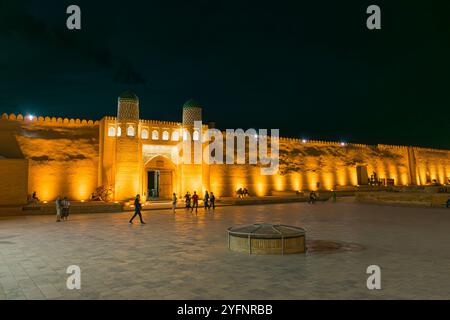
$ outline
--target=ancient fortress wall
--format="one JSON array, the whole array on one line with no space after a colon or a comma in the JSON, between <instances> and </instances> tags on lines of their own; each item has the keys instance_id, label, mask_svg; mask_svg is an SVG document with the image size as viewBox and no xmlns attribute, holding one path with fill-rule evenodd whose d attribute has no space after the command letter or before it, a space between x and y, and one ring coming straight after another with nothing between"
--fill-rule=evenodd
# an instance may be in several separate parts
<instances>
[{"instance_id":1,"label":"ancient fortress wall","mask_svg":"<svg viewBox=\"0 0 450 320\"><path fill-rule=\"evenodd\" d=\"M331 189L341 186L358 185L356 166L367 166L367 174L370 176L374 171L380 179L394 179L395 185L405 185L410 183L408 161L408 148L395 146L377 145L373 146L358 144L343 144L332 142L310 141L304 143L300 140L294 139L280 139L280 173L285 176L291 179L297 179L301 189L315 189L317 182L326 189Z\"/></svg>"},{"instance_id":2,"label":"ancient fortress wall","mask_svg":"<svg viewBox=\"0 0 450 320\"><path fill-rule=\"evenodd\" d=\"M298 139L280 138L280 169L279 174L271 176L261 175L259 166L245 165L212 165L210 169L210 189L223 196L232 196L238 188L247 188L251 194L261 196L271 194L272 191L295 191L323 189L329 190L347 186L358 186L357 166L367 167L367 176L371 176L374 171L379 179L394 179L394 185L405 185L414 184L423 185L431 183L433 179L441 183L446 183L450 177L450 151L419 148L410 148L402 146L349 144L342 145L336 142L314 141L303 142Z\"/></svg>"},{"instance_id":3,"label":"ancient fortress wall","mask_svg":"<svg viewBox=\"0 0 450 320\"><path fill-rule=\"evenodd\" d=\"M247 188L252 195L269 195L273 191L295 191L323 189L329 190L359 184L357 168L364 166L366 178L375 172L378 178L394 180L395 185L426 185L434 182L447 183L450 176L450 151L412 147L382 145L342 144L335 142L313 141L303 141L298 139L280 138L280 160L279 173L271 176L262 175L260 166L254 165L205 165L193 166L183 165L177 166L175 177L179 177L178 182L173 184L173 192L183 193L187 191L206 189L214 192L219 196L233 196L238 188ZM108 128L116 123L115 118L107 117L100 122L83 120L42 117L30 119L19 116L4 114L0 121L0 141L4 158L28 160L28 180L21 178L22 183L17 182L22 173L11 173L16 179L8 178L11 182L4 185L18 184L21 194L26 188L29 194L35 191L42 200L53 200L59 195L76 200L88 199L98 185L116 185L121 181L116 181L117 160L129 156L144 158L141 150L124 146L124 151L118 155L116 151L116 140L108 137ZM143 128L150 132L157 128L160 137L163 130L179 130L180 124L145 121L140 121L138 136ZM152 141L148 136L148 144L157 146L150 152L157 152L175 144L170 141ZM127 174L135 174L139 177L145 170L143 163L139 163L142 168L135 167L122 169ZM143 178L132 178L133 183L146 184ZM16 163L14 170L22 171L23 164ZM3 175L7 174L8 170L3 170ZM123 140L129 142L132 138ZM5 160L0 165L5 166Z\"/></svg>"},{"instance_id":4,"label":"ancient fortress wall","mask_svg":"<svg viewBox=\"0 0 450 320\"><path fill-rule=\"evenodd\" d=\"M28 160L24 159L0 159L0 206L5 206L24 205L26 202L28 191Z\"/></svg>"},{"instance_id":5,"label":"ancient fortress wall","mask_svg":"<svg viewBox=\"0 0 450 320\"><path fill-rule=\"evenodd\" d=\"M440 150L421 148L413 148L417 171L416 172L417 178L417 183L422 185L426 184L431 183L435 180L442 184L449 184L448 180L450 177L450 151L446 150Z\"/></svg>"},{"instance_id":6,"label":"ancient fortress wall","mask_svg":"<svg viewBox=\"0 0 450 320\"><path fill-rule=\"evenodd\" d=\"M3 114L0 125L3 136L8 134L13 136L19 145L24 157L29 160L28 185L28 193L36 191L39 198L43 200L53 200L59 195L79 200L88 199L97 186L99 147L99 127L98 122L76 119L70 119L43 117L29 119L22 116L8 115Z\"/></svg>"}]
</instances>

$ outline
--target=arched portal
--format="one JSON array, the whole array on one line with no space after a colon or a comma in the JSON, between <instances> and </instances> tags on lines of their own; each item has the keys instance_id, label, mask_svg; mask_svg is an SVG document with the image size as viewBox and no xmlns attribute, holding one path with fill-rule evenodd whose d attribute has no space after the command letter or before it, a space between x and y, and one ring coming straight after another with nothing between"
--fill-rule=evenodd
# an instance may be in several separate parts
<instances>
[{"instance_id":1,"label":"arched portal","mask_svg":"<svg viewBox=\"0 0 450 320\"><path fill-rule=\"evenodd\" d=\"M160 155L153 157L146 162L144 166L143 182L144 190L147 200L170 199L176 184L176 168L172 161L167 157Z\"/></svg>"}]
</instances>

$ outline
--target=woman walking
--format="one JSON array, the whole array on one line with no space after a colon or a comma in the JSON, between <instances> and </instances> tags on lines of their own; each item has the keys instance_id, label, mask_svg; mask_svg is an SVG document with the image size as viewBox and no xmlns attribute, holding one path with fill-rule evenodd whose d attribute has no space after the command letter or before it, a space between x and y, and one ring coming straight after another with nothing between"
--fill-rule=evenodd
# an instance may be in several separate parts
<instances>
[{"instance_id":1,"label":"woman walking","mask_svg":"<svg viewBox=\"0 0 450 320\"><path fill-rule=\"evenodd\" d=\"M185 196L185 207L186 209L190 209L191 205L191 196L189 192L190 191L188 191Z\"/></svg>"},{"instance_id":2,"label":"woman walking","mask_svg":"<svg viewBox=\"0 0 450 320\"><path fill-rule=\"evenodd\" d=\"M61 221L62 207L62 201L60 197L61 196L58 196L55 202L56 206L56 222L60 222Z\"/></svg>"},{"instance_id":3,"label":"woman walking","mask_svg":"<svg viewBox=\"0 0 450 320\"><path fill-rule=\"evenodd\" d=\"M67 221L68 219L70 209L70 205L71 205L67 197L64 197L64 198L62 202L62 219L63 221Z\"/></svg>"}]
</instances>

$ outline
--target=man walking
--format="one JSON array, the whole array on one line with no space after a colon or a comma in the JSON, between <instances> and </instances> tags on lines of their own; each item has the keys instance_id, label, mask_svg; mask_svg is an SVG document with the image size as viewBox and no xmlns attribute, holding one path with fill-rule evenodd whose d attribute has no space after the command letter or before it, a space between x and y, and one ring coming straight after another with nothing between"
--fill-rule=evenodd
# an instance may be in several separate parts
<instances>
[{"instance_id":1,"label":"man walking","mask_svg":"<svg viewBox=\"0 0 450 320\"><path fill-rule=\"evenodd\" d=\"M212 205L212 209L215 210L215 197L213 193L214 192L211 192L210 197L210 203L209 207L210 209Z\"/></svg>"},{"instance_id":2,"label":"man walking","mask_svg":"<svg viewBox=\"0 0 450 320\"><path fill-rule=\"evenodd\" d=\"M141 224L145 224L145 223L142 218L141 212L141 208L142 206L140 202L140 196L139 193L136 197L134 202L135 212L133 216L129 222L131 224L132 224L134 219L138 214L140 219Z\"/></svg>"},{"instance_id":3,"label":"man walking","mask_svg":"<svg viewBox=\"0 0 450 320\"><path fill-rule=\"evenodd\" d=\"M197 215L198 209L198 200L199 198L197 194L196 195L196 191L194 191L194 193L192 197L193 204L192 205L192 211L191 211L192 213L195 207L196 213Z\"/></svg>"},{"instance_id":4,"label":"man walking","mask_svg":"<svg viewBox=\"0 0 450 320\"><path fill-rule=\"evenodd\" d=\"M204 206L205 212L208 208L209 210L209 201L210 197L208 191L205 192L204 201Z\"/></svg>"}]
</instances>

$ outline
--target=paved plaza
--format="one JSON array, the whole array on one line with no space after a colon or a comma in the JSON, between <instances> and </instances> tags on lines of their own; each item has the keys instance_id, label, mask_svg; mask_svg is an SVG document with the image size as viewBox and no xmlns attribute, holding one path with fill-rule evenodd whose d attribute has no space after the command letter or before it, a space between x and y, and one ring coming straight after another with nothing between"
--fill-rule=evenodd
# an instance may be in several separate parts
<instances>
[{"instance_id":1,"label":"paved plaza","mask_svg":"<svg viewBox=\"0 0 450 320\"><path fill-rule=\"evenodd\" d=\"M309 205L305 203L282 204L259 206L219 207L214 214L205 214L202 209L197 216L179 209L175 216L168 210L144 211L146 225L128 224L130 213L72 215L69 222L56 223L53 216L5 217L0 219L0 299L393 299L450 299L450 210L380 206L338 202ZM362 250L332 252L310 252L305 255L257 256L228 251L226 229L231 226L256 222L280 223L301 226L307 230L307 239L337 241L362 246ZM381 266L382 275L382 289L370 291L366 286L366 268L373 264ZM81 290L67 290L66 285L66 267L77 264L81 269Z\"/></svg>"}]
</instances>

